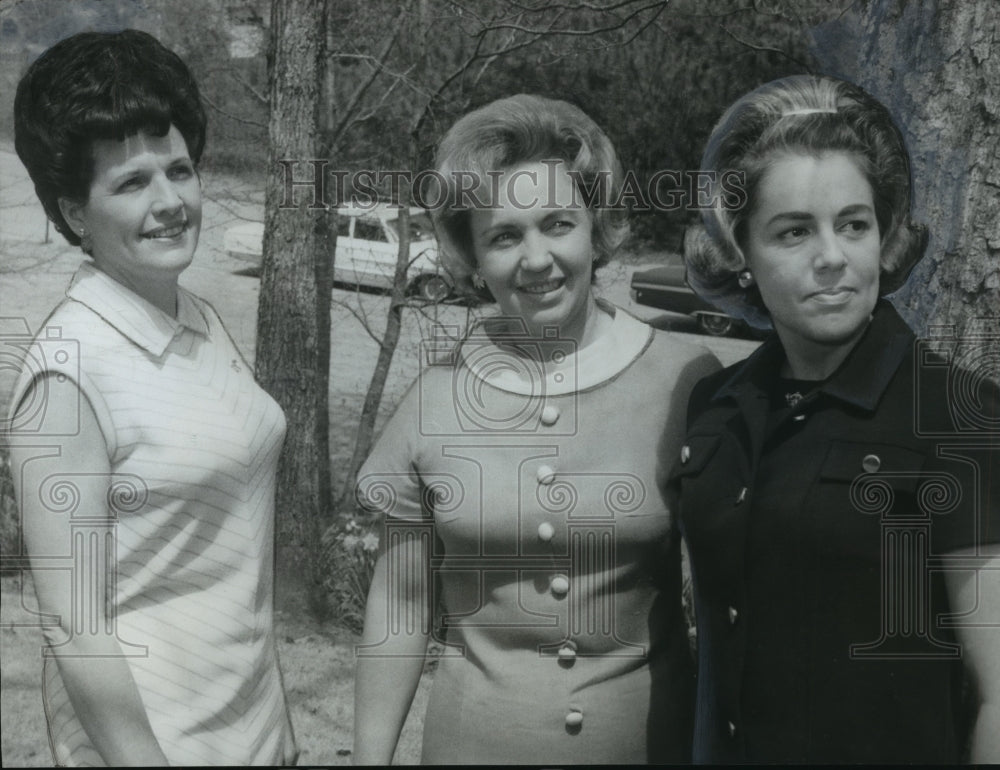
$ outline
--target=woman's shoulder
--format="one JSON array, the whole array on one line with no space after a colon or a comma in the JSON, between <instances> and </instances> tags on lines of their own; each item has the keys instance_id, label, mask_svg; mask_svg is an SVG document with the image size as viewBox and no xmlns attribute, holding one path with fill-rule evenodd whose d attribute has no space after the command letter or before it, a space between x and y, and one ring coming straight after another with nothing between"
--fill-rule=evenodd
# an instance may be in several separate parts
<instances>
[{"instance_id":1,"label":"woman's shoulder","mask_svg":"<svg viewBox=\"0 0 1000 770\"><path fill-rule=\"evenodd\" d=\"M652 338L645 357L649 363L657 366L664 376L673 373L677 378L687 380L692 387L695 382L719 372L722 366L716 354L703 345L683 339L670 332L650 327L653 331Z\"/></svg>"}]
</instances>

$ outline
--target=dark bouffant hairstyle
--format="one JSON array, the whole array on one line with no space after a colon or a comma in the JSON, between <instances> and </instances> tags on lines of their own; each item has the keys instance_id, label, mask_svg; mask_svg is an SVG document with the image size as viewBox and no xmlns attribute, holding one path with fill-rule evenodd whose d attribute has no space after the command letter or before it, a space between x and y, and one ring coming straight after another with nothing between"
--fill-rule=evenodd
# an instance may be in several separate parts
<instances>
[{"instance_id":1,"label":"dark bouffant hairstyle","mask_svg":"<svg viewBox=\"0 0 1000 770\"><path fill-rule=\"evenodd\" d=\"M30 175L48 217L71 244L80 245L80 240L63 217L58 204L59 198L86 202L93 176L93 143L97 140L121 140L140 132L163 137L174 124L184 137L191 160L197 165L203 151L207 119L195 80L182 60L149 34L134 29L113 33L84 32L64 39L43 53L29 68L18 84L15 100L15 149Z\"/></svg>"},{"instance_id":2,"label":"dark bouffant hairstyle","mask_svg":"<svg viewBox=\"0 0 1000 770\"><path fill-rule=\"evenodd\" d=\"M469 190L462 187L463 174L481 181L481 186L475 191L479 200L490 200L488 176L523 163L538 161L564 161L571 172L593 217L592 239L597 256L594 267L605 265L628 235L627 211L616 205L624 180L623 172L611 141L592 119L578 108L566 102L529 94L520 94L497 100L465 115L453 125L440 142L435 166L444 187L442 204L432 210L441 243L444 262L460 288L467 293L475 293L469 280L476 267L470 232Z\"/></svg>"},{"instance_id":3,"label":"dark bouffant hairstyle","mask_svg":"<svg viewBox=\"0 0 1000 770\"><path fill-rule=\"evenodd\" d=\"M726 111L712 132L702 159L702 169L716 174L715 207L702 212L703 227L695 226L686 232L684 249L689 283L701 296L732 315L742 317L756 327L767 328L771 322L756 285L742 290L736 276L748 265L743 249L747 218L752 214L758 185L775 154L845 152L855 156L872 189L881 240L880 271L880 295L888 294L902 286L914 265L923 257L927 242L927 228L910 223L911 190L910 163L903 137L887 109L859 86L826 76L793 76L769 82L740 98ZM723 176L735 172L742 176L743 197L722 189Z\"/></svg>"}]
</instances>

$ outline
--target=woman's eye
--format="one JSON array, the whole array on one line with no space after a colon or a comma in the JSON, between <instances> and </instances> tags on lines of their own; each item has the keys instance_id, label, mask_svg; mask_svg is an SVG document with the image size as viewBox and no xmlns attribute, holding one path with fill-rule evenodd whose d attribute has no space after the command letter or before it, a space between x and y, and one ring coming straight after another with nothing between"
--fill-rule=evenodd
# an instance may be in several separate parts
<instances>
[{"instance_id":1,"label":"woman's eye","mask_svg":"<svg viewBox=\"0 0 1000 770\"><path fill-rule=\"evenodd\" d=\"M795 226L787 229L780 232L778 235L779 240L785 241L787 242L800 240L808 234L807 228Z\"/></svg>"},{"instance_id":2,"label":"woman's eye","mask_svg":"<svg viewBox=\"0 0 1000 770\"><path fill-rule=\"evenodd\" d=\"M871 227L871 223L867 220L861 219L848 221L842 228L851 235L860 235L868 232Z\"/></svg>"},{"instance_id":3,"label":"woman's eye","mask_svg":"<svg viewBox=\"0 0 1000 770\"><path fill-rule=\"evenodd\" d=\"M140 176L134 176L128 178L118 186L117 190L120 192L127 192L133 190L138 189L142 186L143 180Z\"/></svg>"},{"instance_id":4,"label":"woman's eye","mask_svg":"<svg viewBox=\"0 0 1000 770\"><path fill-rule=\"evenodd\" d=\"M549 226L549 231L558 234L566 233L574 229L575 223L569 220L555 220Z\"/></svg>"},{"instance_id":5,"label":"woman's eye","mask_svg":"<svg viewBox=\"0 0 1000 770\"><path fill-rule=\"evenodd\" d=\"M490 240L490 246L495 247L505 247L511 245L516 242L516 237L513 233L507 232L501 232L494 236Z\"/></svg>"},{"instance_id":6,"label":"woman's eye","mask_svg":"<svg viewBox=\"0 0 1000 770\"><path fill-rule=\"evenodd\" d=\"M186 165L179 165L171 168L168 173L171 179L182 180L190 178L194 173L193 167Z\"/></svg>"}]
</instances>

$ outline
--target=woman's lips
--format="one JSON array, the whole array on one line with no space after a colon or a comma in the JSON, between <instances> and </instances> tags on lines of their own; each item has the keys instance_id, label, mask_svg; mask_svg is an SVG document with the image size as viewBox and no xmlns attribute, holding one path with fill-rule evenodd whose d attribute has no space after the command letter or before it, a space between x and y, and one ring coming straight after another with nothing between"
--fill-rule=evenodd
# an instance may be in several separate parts
<instances>
[{"instance_id":1,"label":"woman's lips","mask_svg":"<svg viewBox=\"0 0 1000 770\"><path fill-rule=\"evenodd\" d=\"M852 287L835 287L833 288L821 290L808 295L808 299L812 299L825 304L841 304L846 302L854 295L855 291Z\"/></svg>"},{"instance_id":2,"label":"woman's lips","mask_svg":"<svg viewBox=\"0 0 1000 770\"><path fill-rule=\"evenodd\" d=\"M142 238L153 239L170 239L175 238L183 233L187 228L188 224L187 221L167 226L162 226L146 232L142 234Z\"/></svg>"},{"instance_id":3,"label":"woman's lips","mask_svg":"<svg viewBox=\"0 0 1000 770\"><path fill-rule=\"evenodd\" d=\"M564 279L560 278L520 285L518 288L519 291L530 294L544 294L559 288L564 284Z\"/></svg>"}]
</instances>

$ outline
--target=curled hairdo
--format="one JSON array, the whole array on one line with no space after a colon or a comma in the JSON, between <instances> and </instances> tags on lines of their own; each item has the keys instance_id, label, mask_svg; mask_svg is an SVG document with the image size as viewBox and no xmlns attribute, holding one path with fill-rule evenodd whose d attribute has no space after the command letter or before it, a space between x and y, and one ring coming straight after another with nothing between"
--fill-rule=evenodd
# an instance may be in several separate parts
<instances>
[{"instance_id":1,"label":"curled hairdo","mask_svg":"<svg viewBox=\"0 0 1000 770\"><path fill-rule=\"evenodd\" d=\"M93 142L100 140L121 140L140 132L163 137L174 124L183 136L192 161L197 164L203 151L207 119L195 80L183 61L149 34L134 29L113 33L84 32L64 39L43 53L29 68L18 84L15 99L15 149L30 175L41 203L58 231L74 246L81 243L62 215L58 202L60 198L86 203L94 169Z\"/></svg>"},{"instance_id":2,"label":"curled hairdo","mask_svg":"<svg viewBox=\"0 0 1000 770\"><path fill-rule=\"evenodd\" d=\"M756 285L744 290L738 286L737 274L748 265L743 246L747 219L753 212L759 183L776 154L846 152L854 156L871 187L881 240L879 292L883 295L899 289L926 249L928 231L910 221L911 187L909 156L901 133L884 106L859 86L826 76L799 75L772 81L745 95L729 107L711 133L702 160L702 170L713 172L715 207L702 212L703 227L691 227L686 234L684 247L689 283L702 297L729 313L765 329L771 322ZM740 176L743 195L724 189L723 179L734 172Z\"/></svg>"},{"instance_id":3,"label":"curled hairdo","mask_svg":"<svg viewBox=\"0 0 1000 770\"><path fill-rule=\"evenodd\" d=\"M488 199L489 176L523 163L556 160L565 162L584 201L593 215L592 239L596 254L594 268L607 263L628 234L627 212L616 205L623 183L623 172L611 141L595 122L580 109L566 102L528 94L520 94L497 100L465 115L454 124L439 143L435 168L444 187L441 204L432 210L442 248L442 258L460 289L473 293L470 277L476 268L470 225L469 189L463 187L463 178L480 181L476 200Z\"/></svg>"}]
</instances>

